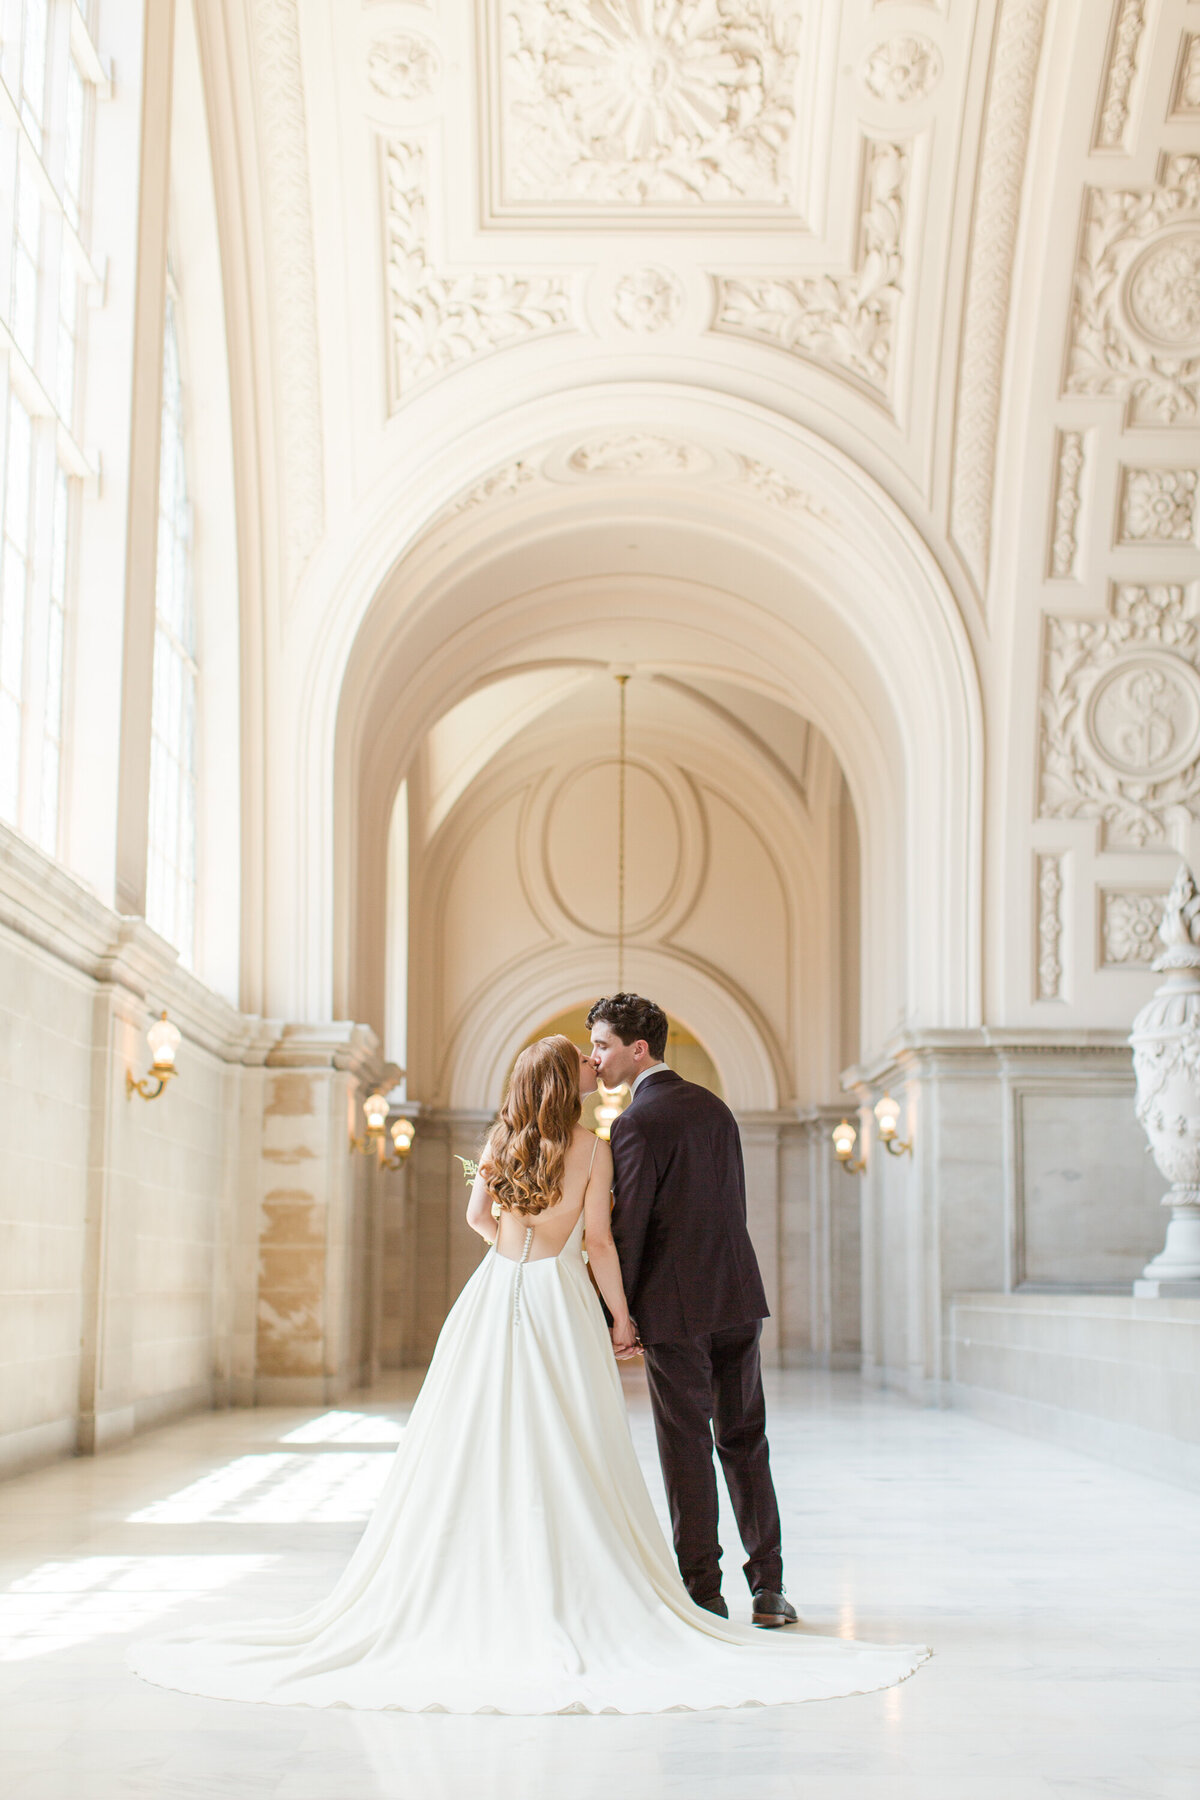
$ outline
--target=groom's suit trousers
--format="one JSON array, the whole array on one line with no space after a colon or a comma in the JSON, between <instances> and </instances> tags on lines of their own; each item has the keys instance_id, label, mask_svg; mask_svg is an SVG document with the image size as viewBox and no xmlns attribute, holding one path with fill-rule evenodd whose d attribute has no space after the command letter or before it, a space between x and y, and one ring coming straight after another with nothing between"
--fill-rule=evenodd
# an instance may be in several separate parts
<instances>
[{"instance_id":1,"label":"groom's suit trousers","mask_svg":"<svg viewBox=\"0 0 1200 1800\"><path fill-rule=\"evenodd\" d=\"M674 1544L682 1578L694 1601L703 1602L721 1591L717 1484L712 1452L715 1440L746 1555L745 1573L752 1592L764 1587L778 1592L782 1583L781 1523L769 1463L759 1345L761 1322L757 1321L685 1340L647 1345L644 1353L662 1468L672 1517Z\"/></svg>"}]
</instances>

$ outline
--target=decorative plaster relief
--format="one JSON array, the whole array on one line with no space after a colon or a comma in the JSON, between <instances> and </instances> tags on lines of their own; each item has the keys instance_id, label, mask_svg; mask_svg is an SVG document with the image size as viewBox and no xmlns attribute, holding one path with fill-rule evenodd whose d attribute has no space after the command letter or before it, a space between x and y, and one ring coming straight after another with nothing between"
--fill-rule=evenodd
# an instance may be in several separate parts
<instances>
[{"instance_id":1,"label":"decorative plaster relief","mask_svg":"<svg viewBox=\"0 0 1200 1800\"><path fill-rule=\"evenodd\" d=\"M778 207L792 202L797 77L800 64L801 10L794 0L608 0L494 0L497 51L501 206L572 204L609 210L683 208L704 204Z\"/></svg>"},{"instance_id":2,"label":"decorative plaster relief","mask_svg":"<svg viewBox=\"0 0 1200 1800\"><path fill-rule=\"evenodd\" d=\"M282 463L284 580L291 592L324 530L323 426L317 329L315 264L303 74L296 0L253 0L250 15L261 136L266 244L271 279L272 347L278 394L280 453Z\"/></svg>"},{"instance_id":3,"label":"decorative plaster relief","mask_svg":"<svg viewBox=\"0 0 1200 1800\"><path fill-rule=\"evenodd\" d=\"M1100 619L1047 617L1041 716L1039 816L1089 818L1101 821L1105 848L1167 847L1188 819L1200 817L1200 634L1197 624L1197 589L1168 584L1116 587L1108 617Z\"/></svg>"},{"instance_id":4,"label":"decorative plaster relief","mask_svg":"<svg viewBox=\"0 0 1200 1800\"><path fill-rule=\"evenodd\" d=\"M1095 139L1095 148L1109 150L1126 149L1130 117L1130 98L1136 72L1138 50L1145 22L1145 0L1121 0L1114 30Z\"/></svg>"},{"instance_id":5,"label":"decorative plaster relief","mask_svg":"<svg viewBox=\"0 0 1200 1800\"><path fill-rule=\"evenodd\" d=\"M646 335L652 335L672 327L678 320L683 304L683 292L680 284L671 272L654 267L647 267L622 275L613 287L612 308L614 318L624 329Z\"/></svg>"},{"instance_id":6,"label":"decorative plaster relief","mask_svg":"<svg viewBox=\"0 0 1200 1800\"><path fill-rule=\"evenodd\" d=\"M1101 966L1105 968L1128 966L1151 966L1161 949L1158 939L1158 930L1163 916L1165 895L1136 890L1101 889Z\"/></svg>"},{"instance_id":7,"label":"decorative plaster relief","mask_svg":"<svg viewBox=\"0 0 1200 1800\"><path fill-rule=\"evenodd\" d=\"M992 68L981 148L963 327L951 491L951 530L981 593L986 586L991 536L991 511L1011 280L1034 89L1040 55L1046 0L1004 0L995 28Z\"/></svg>"},{"instance_id":8,"label":"decorative plaster relief","mask_svg":"<svg viewBox=\"0 0 1200 1800\"><path fill-rule=\"evenodd\" d=\"M755 459L740 455L736 458L739 470L739 480L769 504L786 511L806 515L827 524L835 524L832 514L806 491L797 487L777 471Z\"/></svg>"},{"instance_id":9,"label":"decorative plaster relief","mask_svg":"<svg viewBox=\"0 0 1200 1800\"><path fill-rule=\"evenodd\" d=\"M440 73L439 60L434 46L426 39L411 32L397 31L375 39L370 46L367 59L367 80L376 94L390 101L414 101L428 96L433 91Z\"/></svg>"},{"instance_id":10,"label":"decorative plaster relief","mask_svg":"<svg viewBox=\"0 0 1200 1800\"><path fill-rule=\"evenodd\" d=\"M879 102L902 105L926 98L936 86L942 75L942 59L936 47L930 40L920 36L905 36L884 40L867 54L860 70L860 77L868 93Z\"/></svg>"},{"instance_id":11,"label":"decorative plaster relief","mask_svg":"<svg viewBox=\"0 0 1200 1800\"><path fill-rule=\"evenodd\" d=\"M537 469L530 463L518 460L501 466L475 485L464 495L452 504L451 514L458 515L495 499L512 497L537 478Z\"/></svg>"},{"instance_id":12,"label":"decorative plaster relief","mask_svg":"<svg viewBox=\"0 0 1200 1800\"><path fill-rule=\"evenodd\" d=\"M1040 1001L1061 999L1062 978L1061 941L1063 930L1062 902L1064 886L1063 875L1063 857L1058 854L1040 854L1037 858L1037 925L1038 947L1037 974L1037 996Z\"/></svg>"},{"instance_id":13,"label":"decorative plaster relief","mask_svg":"<svg viewBox=\"0 0 1200 1800\"><path fill-rule=\"evenodd\" d=\"M1164 157L1159 184L1148 190L1088 189L1085 202L1084 231L1072 306L1066 389L1067 393L1122 398L1131 404L1136 422L1166 424L1195 419L1200 399L1200 156L1181 155Z\"/></svg>"},{"instance_id":14,"label":"decorative plaster relief","mask_svg":"<svg viewBox=\"0 0 1200 1800\"><path fill-rule=\"evenodd\" d=\"M1059 432L1053 532L1050 557L1050 575L1056 579L1075 579L1077 574L1078 538L1078 521L1081 504L1082 477L1085 464L1084 435L1077 431Z\"/></svg>"},{"instance_id":15,"label":"decorative plaster relief","mask_svg":"<svg viewBox=\"0 0 1200 1800\"><path fill-rule=\"evenodd\" d=\"M911 157L907 145L870 140L866 146L861 249L856 273L846 276L815 276L798 280L717 278L717 303L713 330L770 343L791 353L850 371L878 390L887 391L890 379L896 322L902 290L904 221Z\"/></svg>"},{"instance_id":16,"label":"decorative plaster relief","mask_svg":"<svg viewBox=\"0 0 1200 1800\"><path fill-rule=\"evenodd\" d=\"M1197 520L1197 490L1200 474L1196 469L1157 468L1124 468L1123 473L1120 521L1120 542L1125 543L1190 543L1195 540Z\"/></svg>"},{"instance_id":17,"label":"decorative plaster relief","mask_svg":"<svg viewBox=\"0 0 1200 1800\"><path fill-rule=\"evenodd\" d=\"M1200 34L1186 34L1181 47L1179 67L1173 94L1172 116L1188 116L1200 112Z\"/></svg>"},{"instance_id":18,"label":"decorative plaster relief","mask_svg":"<svg viewBox=\"0 0 1200 1800\"><path fill-rule=\"evenodd\" d=\"M604 439L591 440L579 446L566 457L566 466L573 474L596 477L662 476L685 476L705 472L712 466L712 459L699 446L643 434L627 433Z\"/></svg>"},{"instance_id":19,"label":"decorative plaster relief","mask_svg":"<svg viewBox=\"0 0 1200 1800\"><path fill-rule=\"evenodd\" d=\"M428 174L425 147L417 141L389 138L382 142L385 207L385 260L391 349L392 409L413 384L454 364L520 338L566 329L570 323L570 300L566 281L558 275L501 272L446 274L430 265L427 242Z\"/></svg>"}]
</instances>

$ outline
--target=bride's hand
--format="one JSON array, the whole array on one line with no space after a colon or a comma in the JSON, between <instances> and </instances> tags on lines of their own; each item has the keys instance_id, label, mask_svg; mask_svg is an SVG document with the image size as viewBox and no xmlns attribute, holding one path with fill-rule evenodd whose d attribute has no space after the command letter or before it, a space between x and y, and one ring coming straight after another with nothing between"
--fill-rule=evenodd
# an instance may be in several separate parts
<instances>
[{"instance_id":1,"label":"bride's hand","mask_svg":"<svg viewBox=\"0 0 1200 1800\"><path fill-rule=\"evenodd\" d=\"M619 1360L628 1360L638 1353L639 1341L636 1327L632 1319L627 1316L622 1320L614 1320L610 1333L615 1357Z\"/></svg>"}]
</instances>

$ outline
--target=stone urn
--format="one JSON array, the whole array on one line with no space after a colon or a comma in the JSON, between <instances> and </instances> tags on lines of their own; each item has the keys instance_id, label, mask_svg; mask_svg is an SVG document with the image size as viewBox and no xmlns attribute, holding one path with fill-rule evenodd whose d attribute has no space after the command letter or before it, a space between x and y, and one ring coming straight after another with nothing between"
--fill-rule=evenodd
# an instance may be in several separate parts
<instances>
[{"instance_id":1,"label":"stone urn","mask_svg":"<svg viewBox=\"0 0 1200 1800\"><path fill-rule=\"evenodd\" d=\"M1189 867L1182 865L1167 898L1159 936L1165 948L1152 966L1166 978L1135 1019L1130 1040L1136 1080L1136 1116L1146 1133L1159 1171L1173 1184L1162 1200L1171 1210L1164 1249L1146 1267L1133 1292L1147 1298L1173 1293L1200 1294L1200 893Z\"/></svg>"}]
</instances>

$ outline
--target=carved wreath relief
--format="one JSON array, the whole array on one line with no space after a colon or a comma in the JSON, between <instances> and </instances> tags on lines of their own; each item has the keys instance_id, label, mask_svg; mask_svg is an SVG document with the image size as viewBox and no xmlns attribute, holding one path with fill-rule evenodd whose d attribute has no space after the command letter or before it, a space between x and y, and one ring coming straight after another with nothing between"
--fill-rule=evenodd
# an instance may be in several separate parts
<instances>
[{"instance_id":1,"label":"carved wreath relief","mask_svg":"<svg viewBox=\"0 0 1200 1800\"><path fill-rule=\"evenodd\" d=\"M497 0L502 205L577 203L590 208L693 207L701 203L783 206L791 201L796 82L800 63L801 9L793 0L505 0Z\"/></svg>"},{"instance_id":2,"label":"carved wreath relief","mask_svg":"<svg viewBox=\"0 0 1200 1800\"><path fill-rule=\"evenodd\" d=\"M426 152L421 142L389 137L383 144L388 306L391 343L393 405L412 384L475 355L520 338L565 327L571 318L567 283L560 276L503 272L444 274L430 263L427 238L428 176Z\"/></svg>"},{"instance_id":3,"label":"carved wreath relief","mask_svg":"<svg viewBox=\"0 0 1200 1800\"><path fill-rule=\"evenodd\" d=\"M1067 393L1120 398L1130 403L1135 422L1164 425L1194 420L1200 403L1200 156L1178 155L1164 158L1160 183L1149 190L1087 190L1083 248L1076 275L1066 389Z\"/></svg>"},{"instance_id":4,"label":"carved wreath relief","mask_svg":"<svg viewBox=\"0 0 1200 1800\"><path fill-rule=\"evenodd\" d=\"M1041 770L1040 816L1091 818L1101 820L1106 848L1165 847L1189 817L1200 817L1200 638L1196 590L1174 585L1118 586L1107 619L1046 618L1040 754Z\"/></svg>"},{"instance_id":5,"label":"carved wreath relief","mask_svg":"<svg viewBox=\"0 0 1200 1800\"><path fill-rule=\"evenodd\" d=\"M872 140L867 147L861 251L857 271L847 276L816 276L798 280L729 278L720 280L714 329L776 344L783 349L846 369L877 389L887 390L890 380L897 316L902 290L904 221L910 162L908 146Z\"/></svg>"}]
</instances>

